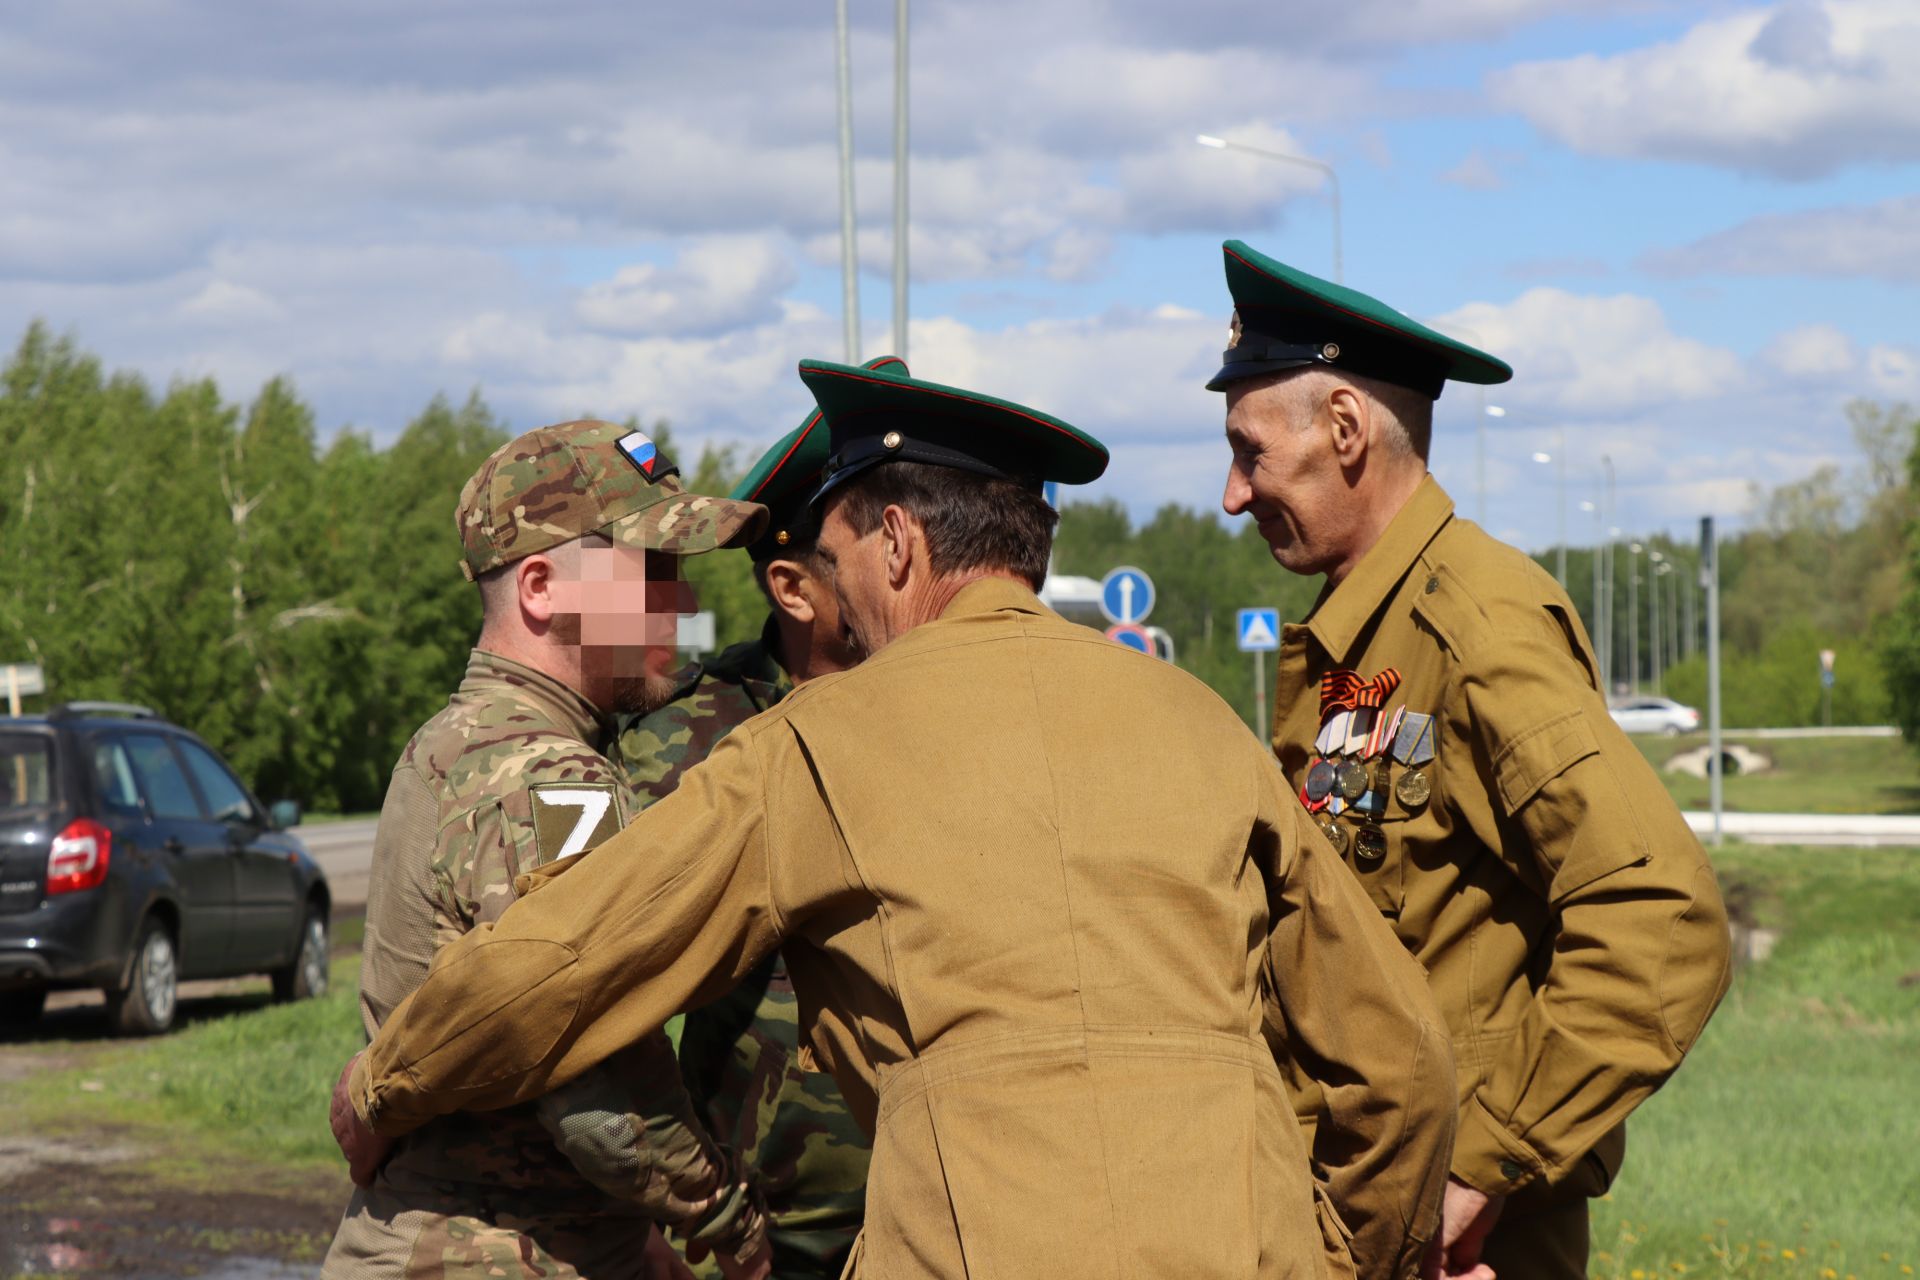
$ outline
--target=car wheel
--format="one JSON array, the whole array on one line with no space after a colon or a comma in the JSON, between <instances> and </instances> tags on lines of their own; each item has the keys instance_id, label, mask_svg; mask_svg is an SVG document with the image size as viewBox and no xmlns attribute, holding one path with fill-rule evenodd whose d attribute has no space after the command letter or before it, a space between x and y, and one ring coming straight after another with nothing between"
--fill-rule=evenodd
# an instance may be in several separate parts
<instances>
[{"instance_id":1,"label":"car wheel","mask_svg":"<svg viewBox=\"0 0 1920 1280\"><path fill-rule=\"evenodd\" d=\"M23 1028L37 1022L43 1010L47 992L43 989L6 992L0 995L0 1029L13 1028Z\"/></svg>"},{"instance_id":2,"label":"car wheel","mask_svg":"<svg viewBox=\"0 0 1920 1280\"><path fill-rule=\"evenodd\" d=\"M1663 727L1662 732L1664 736L1671 738L1680 736L1683 731L1679 725L1672 723L1668 723Z\"/></svg>"},{"instance_id":3,"label":"car wheel","mask_svg":"<svg viewBox=\"0 0 1920 1280\"><path fill-rule=\"evenodd\" d=\"M172 936L162 921L150 917L143 923L135 950L131 981L124 990L107 992L108 1018L117 1032L130 1035L148 1035L162 1033L171 1026L177 1009L178 987L178 968Z\"/></svg>"},{"instance_id":4,"label":"car wheel","mask_svg":"<svg viewBox=\"0 0 1920 1280\"><path fill-rule=\"evenodd\" d=\"M299 945L290 965L271 974L275 1000L287 1001L324 996L329 985L329 935L326 916L318 906L310 906L302 926Z\"/></svg>"}]
</instances>

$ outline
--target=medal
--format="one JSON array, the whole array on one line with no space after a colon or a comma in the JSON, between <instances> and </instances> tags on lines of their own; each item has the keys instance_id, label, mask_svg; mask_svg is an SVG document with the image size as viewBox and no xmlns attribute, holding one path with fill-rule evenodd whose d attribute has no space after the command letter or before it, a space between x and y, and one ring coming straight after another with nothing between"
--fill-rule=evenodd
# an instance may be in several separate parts
<instances>
[{"instance_id":1,"label":"medal","mask_svg":"<svg viewBox=\"0 0 1920 1280\"><path fill-rule=\"evenodd\" d=\"M1420 713L1408 713L1404 717L1391 747L1391 757L1410 768L1426 763L1434 758L1434 721L1431 715Z\"/></svg>"},{"instance_id":2,"label":"medal","mask_svg":"<svg viewBox=\"0 0 1920 1280\"><path fill-rule=\"evenodd\" d=\"M1345 800L1352 801L1358 800L1367 791L1369 779L1367 770L1356 761L1346 761L1339 766L1337 772L1337 784L1339 793Z\"/></svg>"},{"instance_id":3,"label":"medal","mask_svg":"<svg viewBox=\"0 0 1920 1280\"><path fill-rule=\"evenodd\" d=\"M1412 768L1401 774L1395 786L1395 794L1402 804L1410 809L1416 809L1424 805L1431 796L1431 784L1425 773L1417 768Z\"/></svg>"},{"instance_id":4,"label":"medal","mask_svg":"<svg viewBox=\"0 0 1920 1280\"><path fill-rule=\"evenodd\" d=\"M1386 808L1387 782L1384 764L1369 780L1368 787L1356 806L1357 810L1364 814L1370 819L1376 819L1384 815Z\"/></svg>"},{"instance_id":5,"label":"medal","mask_svg":"<svg viewBox=\"0 0 1920 1280\"><path fill-rule=\"evenodd\" d=\"M1322 819L1319 824L1321 832L1336 854L1344 855L1348 841L1344 829L1330 817Z\"/></svg>"},{"instance_id":6,"label":"medal","mask_svg":"<svg viewBox=\"0 0 1920 1280\"><path fill-rule=\"evenodd\" d=\"M1331 762L1323 758L1315 761L1309 769L1306 782L1306 794L1310 800L1317 803L1327 798L1333 789L1336 779L1336 771Z\"/></svg>"},{"instance_id":7,"label":"medal","mask_svg":"<svg viewBox=\"0 0 1920 1280\"><path fill-rule=\"evenodd\" d=\"M1369 861L1374 861L1383 858L1386 852L1387 844L1384 832L1377 826L1370 823L1359 829L1355 837L1355 850L1357 856Z\"/></svg>"}]
</instances>

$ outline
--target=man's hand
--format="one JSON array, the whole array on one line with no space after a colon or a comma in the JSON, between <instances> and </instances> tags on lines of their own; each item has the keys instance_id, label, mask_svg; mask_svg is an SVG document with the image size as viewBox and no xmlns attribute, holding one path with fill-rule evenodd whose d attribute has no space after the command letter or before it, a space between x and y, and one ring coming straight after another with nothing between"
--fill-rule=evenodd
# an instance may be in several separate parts
<instances>
[{"instance_id":1,"label":"man's hand","mask_svg":"<svg viewBox=\"0 0 1920 1280\"><path fill-rule=\"evenodd\" d=\"M715 1251L715 1260L725 1280L766 1280L771 1275L772 1253L770 1242L763 1239L753 1251L742 1257L737 1258L722 1251Z\"/></svg>"},{"instance_id":2,"label":"man's hand","mask_svg":"<svg viewBox=\"0 0 1920 1280\"><path fill-rule=\"evenodd\" d=\"M1450 1176L1445 1189L1440 1232L1430 1244L1422 1268L1423 1280L1495 1280L1494 1270L1480 1261L1485 1242L1499 1216L1504 1204L1505 1196L1489 1196Z\"/></svg>"},{"instance_id":3,"label":"man's hand","mask_svg":"<svg viewBox=\"0 0 1920 1280\"><path fill-rule=\"evenodd\" d=\"M393 1146L393 1139L376 1134L360 1119L352 1104L349 1094L349 1081L354 1066L361 1055L357 1054L346 1064L337 1082L330 1101L329 1119L331 1130L349 1166L350 1177L357 1186L366 1187L371 1185L378 1170Z\"/></svg>"}]
</instances>

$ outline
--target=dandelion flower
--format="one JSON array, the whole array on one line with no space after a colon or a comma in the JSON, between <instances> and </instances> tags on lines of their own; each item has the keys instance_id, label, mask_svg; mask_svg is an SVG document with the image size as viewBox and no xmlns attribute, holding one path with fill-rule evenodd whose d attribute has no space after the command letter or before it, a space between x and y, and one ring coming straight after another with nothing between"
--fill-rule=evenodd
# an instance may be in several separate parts
<instances>
[{"instance_id":1,"label":"dandelion flower","mask_svg":"<svg viewBox=\"0 0 1920 1280\"><path fill-rule=\"evenodd\" d=\"M1798 1253L1793 1249L1789 1248L1781 1250L1781 1257L1786 1260L1791 1260L1796 1258Z\"/></svg>"}]
</instances>

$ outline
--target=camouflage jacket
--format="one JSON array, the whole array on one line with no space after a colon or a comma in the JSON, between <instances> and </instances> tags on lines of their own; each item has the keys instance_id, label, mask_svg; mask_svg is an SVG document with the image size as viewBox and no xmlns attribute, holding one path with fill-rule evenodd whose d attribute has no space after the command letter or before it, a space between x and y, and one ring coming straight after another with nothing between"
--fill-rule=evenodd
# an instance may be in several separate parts
<instances>
[{"instance_id":1,"label":"camouflage jacket","mask_svg":"<svg viewBox=\"0 0 1920 1280\"><path fill-rule=\"evenodd\" d=\"M688 1015L681 1038L681 1071L710 1132L739 1152L767 1196L777 1277L837 1277L861 1225L870 1144L852 1116L830 1075L802 1067L797 1004L784 966L777 955L765 962L728 996ZM643 807L663 797L735 727L780 700L793 686L775 659L771 619L758 640L732 646L710 662L686 669L674 698L655 712L623 722L616 754Z\"/></svg>"},{"instance_id":2,"label":"camouflage jacket","mask_svg":"<svg viewBox=\"0 0 1920 1280\"><path fill-rule=\"evenodd\" d=\"M696 1120L665 1036L655 1036L536 1103L496 1112L448 1115L403 1138L368 1196L356 1196L342 1227L328 1274L382 1275L394 1251L516 1256L542 1275L571 1276L580 1256L638 1254L653 1219L684 1223L691 1202L711 1194L726 1175L724 1160ZM639 806L612 764L596 747L608 734L597 710L569 688L525 666L476 649L451 703L413 735L394 771L377 831L367 910L360 1006L368 1036L423 979L438 948L501 913L512 900L515 875L593 846L623 826ZM393 1231L395 1205L407 1205L405 1240ZM698 1235L725 1238L725 1223L707 1221Z\"/></svg>"}]
</instances>

